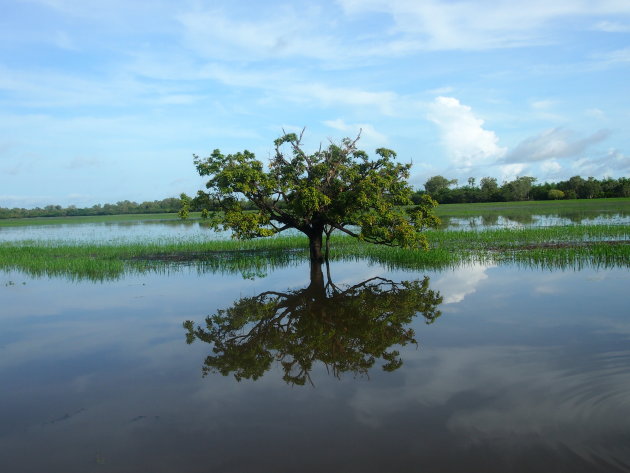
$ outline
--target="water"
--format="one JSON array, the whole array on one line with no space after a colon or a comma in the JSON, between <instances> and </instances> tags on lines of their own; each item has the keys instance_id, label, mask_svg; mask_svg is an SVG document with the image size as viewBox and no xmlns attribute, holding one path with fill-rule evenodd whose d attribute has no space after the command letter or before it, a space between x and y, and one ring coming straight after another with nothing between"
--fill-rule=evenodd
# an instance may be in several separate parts
<instances>
[{"instance_id":1,"label":"water","mask_svg":"<svg viewBox=\"0 0 630 473\"><path fill-rule=\"evenodd\" d=\"M179 269L166 274L129 275L112 282L97 283L51 278L32 279L19 272L0 272L0 472L64 471L237 472L277 471L414 472L510 471L601 472L630 471L630 313L626 299L630 278L627 269L564 271L529 270L510 266L474 266L425 274L393 270L362 262L332 264L331 273L339 292L355 285L349 296L326 306L301 296L310 283L307 264L270 271L266 277L252 279ZM302 324L303 316L261 326L278 328L286 321L287 338L278 338L273 330L261 331L260 345L276 354L313 355L308 381L303 387L284 380L285 368L275 358L256 381L212 372L202 375L213 346L198 339L187 345L183 321L191 320L205 328L204 318L264 293L296 304L282 306L297 315L306 307L355 309L356 320L382 321L372 309L392 293L369 293L367 281L379 276L395 282L421 280L428 275L428 287L419 294L399 292L390 300L399 302L383 316L393 329L383 329L384 339L343 335L361 333L361 326L337 320L334 314L317 312L320 321L328 320L338 333L332 335L323 321L315 334ZM381 367L388 362L377 356L372 367L352 371L358 354L383 348L379 343L391 335L392 339L411 328L418 343L385 347L399 352L403 365L387 373ZM429 309L427 291L438 291L443 300L434 308L442 313L429 325L421 313L407 321L403 313L409 301ZM224 367L248 366L244 356L219 359ZM327 339L348 342L327 352L319 350ZM243 335L262 325L250 321ZM240 315L262 309L254 304ZM237 346L231 354L248 354Z\"/></svg>"},{"instance_id":2,"label":"water","mask_svg":"<svg viewBox=\"0 0 630 473\"><path fill-rule=\"evenodd\" d=\"M230 232L213 232L204 221L187 220L146 220L138 221L66 224L55 224L20 226L0 226L0 242L22 241L26 240L83 243L116 244L145 242L149 240L154 241L202 241L212 239L230 238ZM585 225L603 224L616 225L630 225L630 215L626 212L611 212L599 211L595 213L565 213L558 215L519 214L515 215L492 215L464 217L443 217L443 228L452 230L473 229L541 227L578 224ZM281 234L286 235L291 232L287 231Z\"/></svg>"},{"instance_id":3,"label":"water","mask_svg":"<svg viewBox=\"0 0 630 473\"><path fill-rule=\"evenodd\" d=\"M581 214L541 215L534 214L512 215L493 215L462 217L442 217L442 228L451 230L484 229L517 228L539 228L556 226L577 225L630 225L630 214L624 212L620 213L612 212L609 213L601 212L596 215L592 215L586 216Z\"/></svg>"},{"instance_id":4,"label":"water","mask_svg":"<svg viewBox=\"0 0 630 473\"><path fill-rule=\"evenodd\" d=\"M211 239L230 238L226 232L215 232L207 227L204 222L195 221L167 220L146 220L144 221L110 222L66 224L55 224L0 227L0 242L21 241L25 240L82 243L117 244L126 243L136 243L149 241L193 240L198 241Z\"/></svg>"}]
</instances>

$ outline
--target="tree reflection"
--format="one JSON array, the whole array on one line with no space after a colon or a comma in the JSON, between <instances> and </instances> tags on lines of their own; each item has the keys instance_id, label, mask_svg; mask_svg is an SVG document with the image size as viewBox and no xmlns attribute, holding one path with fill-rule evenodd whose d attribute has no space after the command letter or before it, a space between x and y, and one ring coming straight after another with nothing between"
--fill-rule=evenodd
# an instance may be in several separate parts
<instances>
[{"instance_id":1,"label":"tree reflection","mask_svg":"<svg viewBox=\"0 0 630 473\"><path fill-rule=\"evenodd\" d=\"M205 327L197 326L191 321L185 321L187 343L199 340L212 344L212 353L204 360L203 373L217 372L226 375L232 373L236 379L257 379L270 369L275 360L282 366L284 380L288 383L302 385L311 380L309 374L319 359L336 378L346 372L364 376L379 358L383 360L382 368L387 371L397 370L403 364L399 353L393 346L404 346L410 343L417 344L414 332L409 325L416 315L421 314L427 323L432 323L442 313L437 309L442 300L440 293L430 289L428 276L421 280L396 282L378 276L348 287L337 287L329 278L325 285L321 265L313 264L311 268L311 282L307 288L282 292L270 291L237 300L232 306L206 318Z\"/></svg>"}]
</instances>

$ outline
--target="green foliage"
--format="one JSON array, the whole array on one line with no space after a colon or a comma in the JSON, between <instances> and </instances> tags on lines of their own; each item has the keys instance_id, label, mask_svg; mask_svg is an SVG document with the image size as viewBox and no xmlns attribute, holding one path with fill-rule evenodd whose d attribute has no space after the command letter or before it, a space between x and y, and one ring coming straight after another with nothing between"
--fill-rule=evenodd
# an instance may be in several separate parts
<instances>
[{"instance_id":1,"label":"green foliage","mask_svg":"<svg viewBox=\"0 0 630 473\"><path fill-rule=\"evenodd\" d=\"M179 211L178 212L178 217L182 219L187 219L189 216L191 201L190 197L189 197L184 193L183 192L180 196L181 203L181 207Z\"/></svg>"},{"instance_id":2,"label":"green foliage","mask_svg":"<svg viewBox=\"0 0 630 473\"><path fill-rule=\"evenodd\" d=\"M102 205L98 204L87 208L78 208L74 205L64 208L59 205L48 205L42 208L37 207L33 209L15 208L10 209L0 207L0 219L36 218L41 217L65 217L119 215L155 213L175 213L181 205L180 199L172 197L157 201L147 201L140 203L133 202L128 200L120 201L115 204L106 204Z\"/></svg>"},{"instance_id":3,"label":"green foliage","mask_svg":"<svg viewBox=\"0 0 630 473\"><path fill-rule=\"evenodd\" d=\"M435 196L441 192L447 190L451 186L457 184L457 179L449 180L439 174L430 178L426 181L424 185L425 189L430 195Z\"/></svg>"},{"instance_id":4,"label":"green foliage","mask_svg":"<svg viewBox=\"0 0 630 473\"><path fill-rule=\"evenodd\" d=\"M558 200L557 193L548 193L552 190L562 191L565 195L559 199L584 199L626 197L630 196L630 179L623 177L617 179L609 178L598 180L592 177L585 179L579 176L573 176L569 180L550 183L535 184L536 178L528 176L518 177L511 181L506 181L499 187L496 178L488 177L481 178L479 187L474 187L475 177L468 178L468 186L457 188L449 188L457 180L449 180L441 176L434 176L425 183L426 190L441 204L495 202L537 200Z\"/></svg>"},{"instance_id":5,"label":"green foliage","mask_svg":"<svg viewBox=\"0 0 630 473\"><path fill-rule=\"evenodd\" d=\"M554 200L558 200L564 198L564 192L560 190L556 189L551 189L550 191L549 189L548 195L549 199Z\"/></svg>"},{"instance_id":6,"label":"green foliage","mask_svg":"<svg viewBox=\"0 0 630 473\"><path fill-rule=\"evenodd\" d=\"M209 177L205 194L208 204L220 209L210 221L216 230L231 230L235 238L246 239L271 236L288 229L296 229L309 237L311 257L318 260L321 255L322 234L328 236L336 230L368 242L408 248L427 248L427 242L422 230L438 226L439 220L433 213L436 202L427 195L415 206L411 198L413 192L408 183L410 164L395 163L396 154L392 150L381 148L376 150L377 158L372 161L366 153L356 147L357 140L344 139L340 145L332 144L309 155L301 148L301 137L289 132L275 141L275 154L267 168L248 151L225 155L217 149L207 158L193 157L199 175ZM255 210L248 212L245 202L252 204Z\"/></svg>"},{"instance_id":7,"label":"green foliage","mask_svg":"<svg viewBox=\"0 0 630 473\"><path fill-rule=\"evenodd\" d=\"M532 186L536 179L535 177L527 176L521 176L523 177L518 177L514 180L507 183L502 186L501 190L506 200L513 201L517 201L528 200Z\"/></svg>"}]
</instances>

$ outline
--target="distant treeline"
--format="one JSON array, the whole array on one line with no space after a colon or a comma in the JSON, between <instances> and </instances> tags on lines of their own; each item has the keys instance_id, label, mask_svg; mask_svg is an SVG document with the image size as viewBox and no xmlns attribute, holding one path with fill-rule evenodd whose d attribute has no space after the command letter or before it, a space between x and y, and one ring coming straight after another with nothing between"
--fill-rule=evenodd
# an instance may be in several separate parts
<instances>
[{"instance_id":1,"label":"distant treeline","mask_svg":"<svg viewBox=\"0 0 630 473\"><path fill-rule=\"evenodd\" d=\"M499 185L497 179L492 177L484 177L477 183L476 179L471 177L465 186L457 187L458 180L454 179L450 180L440 175L429 178L424 184L425 190L417 190L413 197L416 201L422 194L428 193L440 203L468 203L537 200L581 199L619 197L630 197L630 179L624 177L617 179L608 178L601 180L590 177L586 179L575 176L566 181L551 183L535 184L536 178L528 176L519 177ZM113 204L95 205L91 207L81 208L72 205L65 208L58 205L49 205L32 209L16 208L0 208L0 219L14 218L82 216L158 213L177 213L184 207L192 211L199 211L205 208L216 210L205 194L201 193L192 198L182 194L180 198L172 197L161 200L149 201L138 203L126 200ZM247 202L246 208L255 208Z\"/></svg>"},{"instance_id":2,"label":"distant treeline","mask_svg":"<svg viewBox=\"0 0 630 473\"><path fill-rule=\"evenodd\" d=\"M617 179L607 178L602 180L598 180L592 177L585 179L579 176L575 176L565 181L551 183L535 184L536 178L528 176L518 177L512 181L507 181L499 185L497 179L492 177L484 177L477 183L476 179L472 177L468 179L467 186L457 187L457 179L450 180L440 175L430 178L424 183L425 191L420 190L415 193L414 200L418 199L423 193L428 193L440 203L468 203L537 200L582 199L621 197L630 197L630 179L624 177Z\"/></svg>"},{"instance_id":3,"label":"distant treeline","mask_svg":"<svg viewBox=\"0 0 630 473\"><path fill-rule=\"evenodd\" d=\"M0 207L0 218L21 218L44 217L85 216L110 215L131 214L158 213L169 213L178 212L181 207L181 199L172 197L167 199L138 203L126 200L118 202L114 204L95 205L91 207L81 208L72 205L66 208L59 205L48 205L42 208L27 209L21 208L4 208Z\"/></svg>"}]
</instances>

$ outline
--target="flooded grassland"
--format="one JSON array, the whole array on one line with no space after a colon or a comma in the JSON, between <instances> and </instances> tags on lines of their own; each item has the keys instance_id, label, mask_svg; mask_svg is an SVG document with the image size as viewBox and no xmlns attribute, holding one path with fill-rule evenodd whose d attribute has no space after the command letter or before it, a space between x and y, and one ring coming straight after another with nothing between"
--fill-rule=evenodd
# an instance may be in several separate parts
<instances>
[{"instance_id":1,"label":"flooded grassland","mask_svg":"<svg viewBox=\"0 0 630 473\"><path fill-rule=\"evenodd\" d=\"M340 240L331 266L312 270L296 241L292 250L248 248L178 260L155 251L132 256L108 275L98 277L99 267L35 271L27 265L5 264L0 271L0 471L129 472L213 471L226 472L273 471L415 472L510 471L630 472L630 325L627 232L581 235L584 251L569 258L531 257L548 240L525 235L513 249L497 234L478 238L482 251L444 264L359 248ZM619 252L615 258L592 251L592 241ZM460 246L435 239L436 244L462 249L474 240L467 235ZM490 257L497 254L528 253L530 257ZM523 240L539 247L523 251ZM16 262L19 245L12 243ZM55 259L73 259L65 253Z\"/></svg>"}]
</instances>

